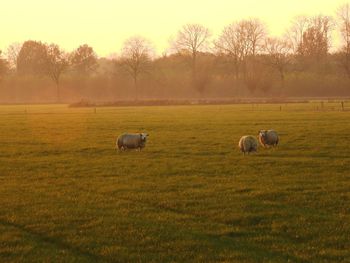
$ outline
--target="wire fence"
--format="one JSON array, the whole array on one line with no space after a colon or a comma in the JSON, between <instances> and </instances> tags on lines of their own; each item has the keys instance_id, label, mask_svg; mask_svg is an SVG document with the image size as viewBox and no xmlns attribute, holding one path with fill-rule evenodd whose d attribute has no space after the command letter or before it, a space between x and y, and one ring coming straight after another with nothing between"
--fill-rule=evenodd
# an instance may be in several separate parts
<instances>
[{"instance_id":1,"label":"wire fence","mask_svg":"<svg viewBox=\"0 0 350 263\"><path fill-rule=\"evenodd\" d=\"M238 111L242 111L265 112L269 111L280 112L304 111L327 112L350 112L350 100L341 100L337 101L333 100L321 100L319 101L299 102L277 103L224 103L220 104L220 103L203 104L199 103L188 105L189 104L163 105L153 105L141 106L137 105L123 106L110 106L112 105L104 106L103 105L84 107L69 107L69 105L57 105L53 104L43 105L0 105L0 115L37 115L41 114L45 115L56 114L83 114L120 113L124 111L137 111L143 108L148 108L153 107L157 108L162 107L173 107L175 111L179 107L211 107L209 106L218 107L230 107Z\"/></svg>"}]
</instances>

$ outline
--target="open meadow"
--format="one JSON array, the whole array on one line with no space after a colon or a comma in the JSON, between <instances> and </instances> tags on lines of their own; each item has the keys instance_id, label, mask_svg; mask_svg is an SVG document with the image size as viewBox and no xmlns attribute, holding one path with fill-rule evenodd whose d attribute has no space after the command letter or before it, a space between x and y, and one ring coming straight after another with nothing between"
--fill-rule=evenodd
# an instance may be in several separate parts
<instances>
[{"instance_id":1,"label":"open meadow","mask_svg":"<svg viewBox=\"0 0 350 263\"><path fill-rule=\"evenodd\" d=\"M100 107L95 113L93 108L70 108L66 105L30 105L0 106L0 262L89 262L93 261L110 262L344 262L350 262L350 111L339 111L336 104L328 103L322 111L319 102L282 104L282 111L277 104L255 105L217 105L126 107ZM244 156L237 147L238 139L245 134L257 135L259 130L272 128L280 133L280 142L276 149L259 148L258 153ZM144 151L115 151L115 139L123 132L144 132L150 134Z\"/></svg>"}]
</instances>

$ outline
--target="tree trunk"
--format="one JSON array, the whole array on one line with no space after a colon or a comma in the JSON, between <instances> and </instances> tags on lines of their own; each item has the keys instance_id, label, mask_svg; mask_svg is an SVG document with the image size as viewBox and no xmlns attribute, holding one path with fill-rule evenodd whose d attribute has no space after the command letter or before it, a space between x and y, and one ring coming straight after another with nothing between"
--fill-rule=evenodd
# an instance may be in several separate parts
<instances>
[{"instance_id":1,"label":"tree trunk","mask_svg":"<svg viewBox=\"0 0 350 263\"><path fill-rule=\"evenodd\" d=\"M60 90L59 81L56 81L56 99L57 103L60 103L60 99L61 101L60 96Z\"/></svg>"},{"instance_id":2,"label":"tree trunk","mask_svg":"<svg viewBox=\"0 0 350 263\"><path fill-rule=\"evenodd\" d=\"M197 73L196 68L196 56L197 56L196 52L193 52L192 57L192 85L195 90L196 88Z\"/></svg>"},{"instance_id":3,"label":"tree trunk","mask_svg":"<svg viewBox=\"0 0 350 263\"><path fill-rule=\"evenodd\" d=\"M139 97L138 90L137 75L134 75L134 85L135 95L135 99L137 102Z\"/></svg>"},{"instance_id":4,"label":"tree trunk","mask_svg":"<svg viewBox=\"0 0 350 263\"><path fill-rule=\"evenodd\" d=\"M284 92L285 84L285 78L283 70L280 70L280 75L281 83L279 93L280 98L282 95L283 90Z\"/></svg>"}]
</instances>

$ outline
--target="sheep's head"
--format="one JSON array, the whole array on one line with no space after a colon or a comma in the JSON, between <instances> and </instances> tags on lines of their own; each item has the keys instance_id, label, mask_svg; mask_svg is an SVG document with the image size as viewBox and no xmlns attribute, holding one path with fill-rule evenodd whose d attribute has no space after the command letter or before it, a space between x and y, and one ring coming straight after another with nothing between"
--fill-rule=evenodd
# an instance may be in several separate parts
<instances>
[{"instance_id":1,"label":"sheep's head","mask_svg":"<svg viewBox=\"0 0 350 263\"><path fill-rule=\"evenodd\" d=\"M265 138L267 134L267 130L260 130L258 134L260 137Z\"/></svg>"},{"instance_id":2,"label":"sheep's head","mask_svg":"<svg viewBox=\"0 0 350 263\"><path fill-rule=\"evenodd\" d=\"M149 135L146 133L140 133L141 140L145 142L147 138Z\"/></svg>"}]
</instances>

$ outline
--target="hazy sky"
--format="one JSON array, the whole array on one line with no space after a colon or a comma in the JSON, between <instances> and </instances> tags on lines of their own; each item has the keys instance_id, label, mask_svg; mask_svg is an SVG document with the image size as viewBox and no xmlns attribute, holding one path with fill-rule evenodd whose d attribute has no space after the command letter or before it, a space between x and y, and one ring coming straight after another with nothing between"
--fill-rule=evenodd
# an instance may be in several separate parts
<instances>
[{"instance_id":1,"label":"hazy sky","mask_svg":"<svg viewBox=\"0 0 350 263\"><path fill-rule=\"evenodd\" d=\"M4 50L13 42L22 42L26 40L39 40L50 43L55 42L68 51L73 50L81 44L87 43L93 47L99 56L106 56L112 53L118 53L125 39L134 35L141 35L146 37L154 43L158 53L162 53L168 46L169 40L185 23L199 23L211 29L215 38L224 27L232 22L243 18L256 17L261 19L267 24L272 35L281 35L289 25L291 19L297 15L315 15L319 14L334 15L338 7L346 2L346 0L222 0L89 0L0 0L0 49Z\"/></svg>"}]
</instances>

